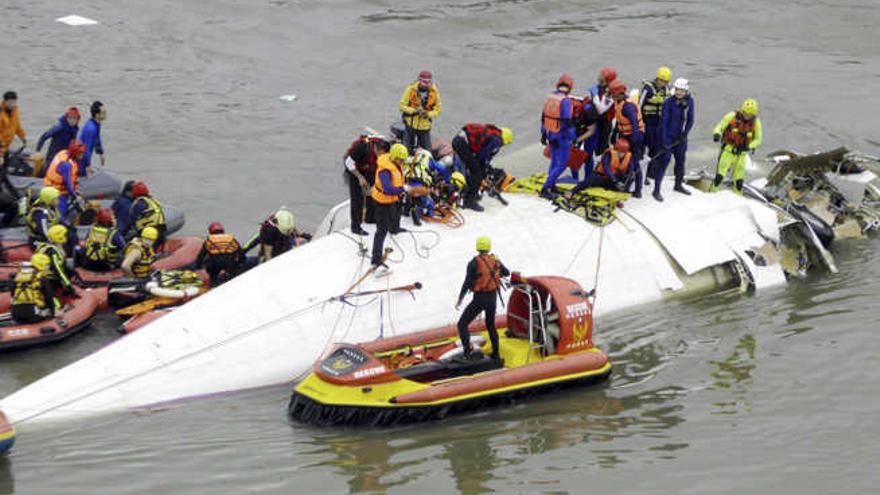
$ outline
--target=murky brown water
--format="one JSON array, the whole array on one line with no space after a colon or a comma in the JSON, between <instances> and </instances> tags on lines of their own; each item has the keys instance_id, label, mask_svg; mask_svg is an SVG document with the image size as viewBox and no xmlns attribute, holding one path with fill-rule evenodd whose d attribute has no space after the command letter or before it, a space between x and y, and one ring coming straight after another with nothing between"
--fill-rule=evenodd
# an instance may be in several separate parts
<instances>
[{"instance_id":1,"label":"murky brown water","mask_svg":"<svg viewBox=\"0 0 880 495\"><path fill-rule=\"evenodd\" d=\"M784 147L810 151L841 144L879 155L876 87L880 79L876 5L872 2L603 2L517 1L453 2L160 1L141 5L73 0L61 6L6 0L0 20L0 66L4 67L3 88L17 88L31 142L68 106L102 98L111 114L103 132L109 167L126 177L144 177L160 198L186 208L192 234L216 218L243 237L279 203L293 207L306 227L316 226L326 209L346 197L339 178L341 153L364 124L383 130L397 116L396 103L404 86L423 66L435 70L445 104L438 134L446 136L468 119L510 124L522 144L536 139L540 101L561 70L570 70L580 91L599 68L612 62L630 84L649 76L660 62L692 81L698 104L696 144L708 145L714 121L746 95L760 99L766 151ZM611 354L617 367L609 384L436 423L389 430L316 429L288 423L284 413L290 390L273 388L143 415L127 415L31 431L0 464L0 493L233 493L448 492L564 493L875 493L878 457L878 307L880 243L840 243L835 249L841 272L750 297L731 295L645 307L603 320L596 341ZM0 357L0 394L6 394L103 345L116 335L109 317L89 331L57 346ZM71 29L52 20L71 13L97 18L100 26ZM281 103L279 95L298 93L296 103Z\"/></svg>"}]
</instances>

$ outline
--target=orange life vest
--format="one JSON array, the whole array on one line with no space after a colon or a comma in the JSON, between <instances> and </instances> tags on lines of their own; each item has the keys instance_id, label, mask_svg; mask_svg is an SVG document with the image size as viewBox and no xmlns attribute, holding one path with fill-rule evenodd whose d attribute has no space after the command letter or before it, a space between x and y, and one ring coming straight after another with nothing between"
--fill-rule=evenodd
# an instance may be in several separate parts
<instances>
[{"instance_id":1,"label":"orange life vest","mask_svg":"<svg viewBox=\"0 0 880 495\"><path fill-rule=\"evenodd\" d=\"M756 117L749 120L745 119L742 113L738 111L723 132L722 139L723 144L729 145L736 150L748 147L754 137Z\"/></svg>"},{"instance_id":2,"label":"orange life vest","mask_svg":"<svg viewBox=\"0 0 880 495\"><path fill-rule=\"evenodd\" d=\"M362 135L357 140L353 141L343 157L345 158L350 157L356 147L362 144L366 144L368 147L368 152L367 157L362 160L354 162L357 170L363 174L374 174L376 169L377 156L375 146L376 143L383 139L379 137L373 137Z\"/></svg>"},{"instance_id":3,"label":"orange life vest","mask_svg":"<svg viewBox=\"0 0 880 495\"><path fill-rule=\"evenodd\" d=\"M633 134L633 124L624 116L623 111L624 106L628 103L633 104L636 110L638 122L638 127L641 132L645 132L645 128L642 116L641 110L637 104L635 104L628 100L621 100L614 103L615 113L615 117L617 121L617 126L619 134L623 136L629 136Z\"/></svg>"},{"instance_id":4,"label":"orange life vest","mask_svg":"<svg viewBox=\"0 0 880 495\"><path fill-rule=\"evenodd\" d=\"M240 245L233 235L223 233L225 234L210 234L205 241L205 249L208 254L213 256L222 255L229 255L237 253L240 249Z\"/></svg>"},{"instance_id":5,"label":"orange life vest","mask_svg":"<svg viewBox=\"0 0 880 495\"><path fill-rule=\"evenodd\" d=\"M562 103L568 96L562 93L554 92L547 97L544 104L542 115L542 125L547 132L557 133L561 131L562 127Z\"/></svg>"},{"instance_id":6,"label":"orange life vest","mask_svg":"<svg viewBox=\"0 0 880 495\"><path fill-rule=\"evenodd\" d=\"M501 129L492 124L484 124L468 123L463 128L467 136L471 151L476 154L482 150L487 140L492 136L498 136L500 139L502 134Z\"/></svg>"},{"instance_id":7,"label":"orange life vest","mask_svg":"<svg viewBox=\"0 0 880 495\"><path fill-rule=\"evenodd\" d=\"M390 173L392 185L394 187L404 187L404 179L402 171L392 161L389 154L385 153L377 158L377 167L375 179L375 184L371 196L377 203L384 204L392 204L398 202L398 195L386 194L382 189L382 183L380 178L380 174L384 169Z\"/></svg>"},{"instance_id":8,"label":"orange life vest","mask_svg":"<svg viewBox=\"0 0 880 495\"><path fill-rule=\"evenodd\" d=\"M499 261L494 256L489 254L481 254L475 257L478 275L473 285L472 292L494 292L500 287L501 269Z\"/></svg>"},{"instance_id":9,"label":"orange life vest","mask_svg":"<svg viewBox=\"0 0 880 495\"><path fill-rule=\"evenodd\" d=\"M65 162L70 163L71 167L70 173L72 182L74 189L78 189L78 180L79 182L78 170L79 166L75 159L70 158L67 150L60 150L55 156L46 172L44 179L44 185L54 187L63 195L71 194L76 191L67 191L62 175L58 171L58 166Z\"/></svg>"},{"instance_id":10,"label":"orange life vest","mask_svg":"<svg viewBox=\"0 0 880 495\"><path fill-rule=\"evenodd\" d=\"M418 82L417 80L415 83L415 89L410 92L409 103L410 107L418 109L420 108L426 111L430 111L434 109L437 99L437 91L436 86L432 84L428 89L425 104L422 105Z\"/></svg>"},{"instance_id":11,"label":"orange life vest","mask_svg":"<svg viewBox=\"0 0 880 495\"><path fill-rule=\"evenodd\" d=\"M628 153L625 154L623 160L620 159L618 152L612 149L607 149L605 154L610 155L610 167L613 174L616 178L629 172L629 164L631 160L632 154ZM596 171L599 175L605 176L604 168L600 163Z\"/></svg>"}]
</instances>

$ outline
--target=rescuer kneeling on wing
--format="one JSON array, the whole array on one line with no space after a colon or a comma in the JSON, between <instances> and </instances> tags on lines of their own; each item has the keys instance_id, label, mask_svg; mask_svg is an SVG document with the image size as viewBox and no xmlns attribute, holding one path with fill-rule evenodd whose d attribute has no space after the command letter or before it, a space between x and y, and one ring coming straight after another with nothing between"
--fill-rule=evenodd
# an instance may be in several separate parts
<instances>
[{"instance_id":1,"label":"rescuer kneeling on wing","mask_svg":"<svg viewBox=\"0 0 880 495\"><path fill-rule=\"evenodd\" d=\"M499 338L495 327L496 297L500 297L501 278L509 276L510 272L495 255L491 254L491 239L486 236L480 236L476 242L476 249L479 253L467 265L466 277L462 285L456 307L459 308L468 290L473 291L473 298L464 310L458 322L458 331L461 341L465 359L469 359L472 354L468 326L483 311L492 347L492 359L500 362L499 345Z\"/></svg>"},{"instance_id":2,"label":"rescuer kneeling on wing","mask_svg":"<svg viewBox=\"0 0 880 495\"><path fill-rule=\"evenodd\" d=\"M233 235L225 233L224 226L219 222L212 222L209 226L209 233L197 258L197 266L203 266L210 276L210 285L214 287L238 275L245 266L245 255L239 243Z\"/></svg>"},{"instance_id":3,"label":"rescuer kneeling on wing","mask_svg":"<svg viewBox=\"0 0 880 495\"><path fill-rule=\"evenodd\" d=\"M593 170L587 169L585 179L564 195L568 199L588 187L599 187L611 190L625 191L633 176L630 172L630 164L632 157L629 142L620 137L612 149L606 150L599 165Z\"/></svg>"}]
</instances>

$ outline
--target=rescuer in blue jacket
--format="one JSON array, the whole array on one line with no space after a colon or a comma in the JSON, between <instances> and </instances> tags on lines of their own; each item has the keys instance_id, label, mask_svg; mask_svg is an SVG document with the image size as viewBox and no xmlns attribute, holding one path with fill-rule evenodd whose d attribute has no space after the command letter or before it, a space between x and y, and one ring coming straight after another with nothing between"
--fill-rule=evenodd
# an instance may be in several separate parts
<instances>
[{"instance_id":1,"label":"rescuer in blue jacket","mask_svg":"<svg viewBox=\"0 0 880 495\"><path fill-rule=\"evenodd\" d=\"M41 135L37 143L36 151L40 151L46 141L51 139L46 155L46 163L50 163L57 152L67 148L72 140L75 139L79 130L80 113L75 106L69 108L58 120L52 127Z\"/></svg>"},{"instance_id":2,"label":"rescuer in blue jacket","mask_svg":"<svg viewBox=\"0 0 880 495\"><path fill-rule=\"evenodd\" d=\"M572 120L572 103L568 96L572 89L573 83L571 76L564 73L558 80L555 91L546 98L542 112L541 141L545 146L549 143L551 158L547 179L541 189L542 196L551 198L555 196L555 184L568 165L572 144L577 137Z\"/></svg>"},{"instance_id":3,"label":"rescuer in blue jacket","mask_svg":"<svg viewBox=\"0 0 880 495\"><path fill-rule=\"evenodd\" d=\"M104 151L101 139L101 123L105 120L107 115L106 107L101 101L94 101L90 109L91 117L84 126L80 134L80 139L86 146L86 151L79 169L79 176L86 176L87 170L91 165L91 160L93 153L100 156L101 165L104 166Z\"/></svg>"},{"instance_id":4,"label":"rescuer in blue jacket","mask_svg":"<svg viewBox=\"0 0 880 495\"><path fill-rule=\"evenodd\" d=\"M671 158L675 159L674 169L675 183L674 190L685 195L691 194L684 186L683 181L684 177L688 135L694 125L694 101L689 92L688 79L680 78L674 82L674 96L665 101L662 108L662 130L663 148L656 160L654 174L655 182L653 196L658 201L664 201L660 191L661 183Z\"/></svg>"}]
</instances>

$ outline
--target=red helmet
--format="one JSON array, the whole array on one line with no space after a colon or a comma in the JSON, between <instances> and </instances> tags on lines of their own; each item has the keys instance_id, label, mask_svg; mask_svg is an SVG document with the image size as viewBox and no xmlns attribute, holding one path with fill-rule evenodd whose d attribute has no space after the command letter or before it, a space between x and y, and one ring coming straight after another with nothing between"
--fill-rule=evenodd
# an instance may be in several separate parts
<instances>
[{"instance_id":1,"label":"red helmet","mask_svg":"<svg viewBox=\"0 0 880 495\"><path fill-rule=\"evenodd\" d=\"M76 119L80 119L80 113L76 106L72 106L65 112L65 116L68 117L75 117Z\"/></svg>"},{"instance_id":2,"label":"red helmet","mask_svg":"<svg viewBox=\"0 0 880 495\"><path fill-rule=\"evenodd\" d=\"M132 197L136 198L144 196L149 196L150 192L147 186L144 182L139 181L134 184L131 189Z\"/></svg>"},{"instance_id":3,"label":"red helmet","mask_svg":"<svg viewBox=\"0 0 880 495\"><path fill-rule=\"evenodd\" d=\"M627 93L627 88L624 82L616 79L610 83L608 87L609 93L612 95L619 95Z\"/></svg>"},{"instance_id":4,"label":"red helmet","mask_svg":"<svg viewBox=\"0 0 880 495\"><path fill-rule=\"evenodd\" d=\"M428 85L432 84L433 80L433 75L431 71L427 70L422 70L419 74L418 79L419 77L419 81L423 84Z\"/></svg>"},{"instance_id":5,"label":"red helmet","mask_svg":"<svg viewBox=\"0 0 880 495\"><path fill-rule=\"evenodd\" d=\"M97 224L104 226L112 226L114 222L114 216L112 211L108 208L100 208L97 214L96 220Z\"/></svg>"},{"instance_id":6,"label":"red helmet","mask_svg":"<svg viewBox=\"0 0 880 495\"><path fill-rule=\"evenodd\" d=\"M566 86L569 90L573 89L573 81L572 77L568 74L562 74L559 78L556 85L557 89L561 86Z\"/></svg>"},{"instance_id":7,"label":"red helmet","mask_svg":"<svg viewBox=\"0 0 880 495\"><path fill-rule=\"evenodd\" d=\"M621 138L616 141L614 145L614 149L619 152L625 153L629 153L631 150L630 143L625 139Z\"/></svg>"},{"instance_id":8,"label":"red helmet","mask_svg":"<svg viewBox=\"0 0 880 495\"><path fill-rule=\"evenodd\" d=\"M77 139L73 139L69 144L68 149L68 154L73 157L77 157L83 155L86 151L86 145Z\"/></svg>"},{"instance_id":9,"label":"red helmet","mask_svg":"<svg viewBox=\"0 0 880 495\"><path fill-rule=\"evenodd\" d=\"M600 74L607 84L609 84L613 81L617 79L617 73L615 69L608 67L606 67L600 70Z\"/></svg>"},{"instance_id":10,"label":"red helmet","mask_svg":"<svg viewBox=\"0 0 880 495\"><path fill-rule=\"evenodd\" d=\"M208 230L209 234L217 234L224 233L225 231L224 227L220 222L214 221L216 222L213 222L209 225Z\"/></svg>"}]
</instances>

